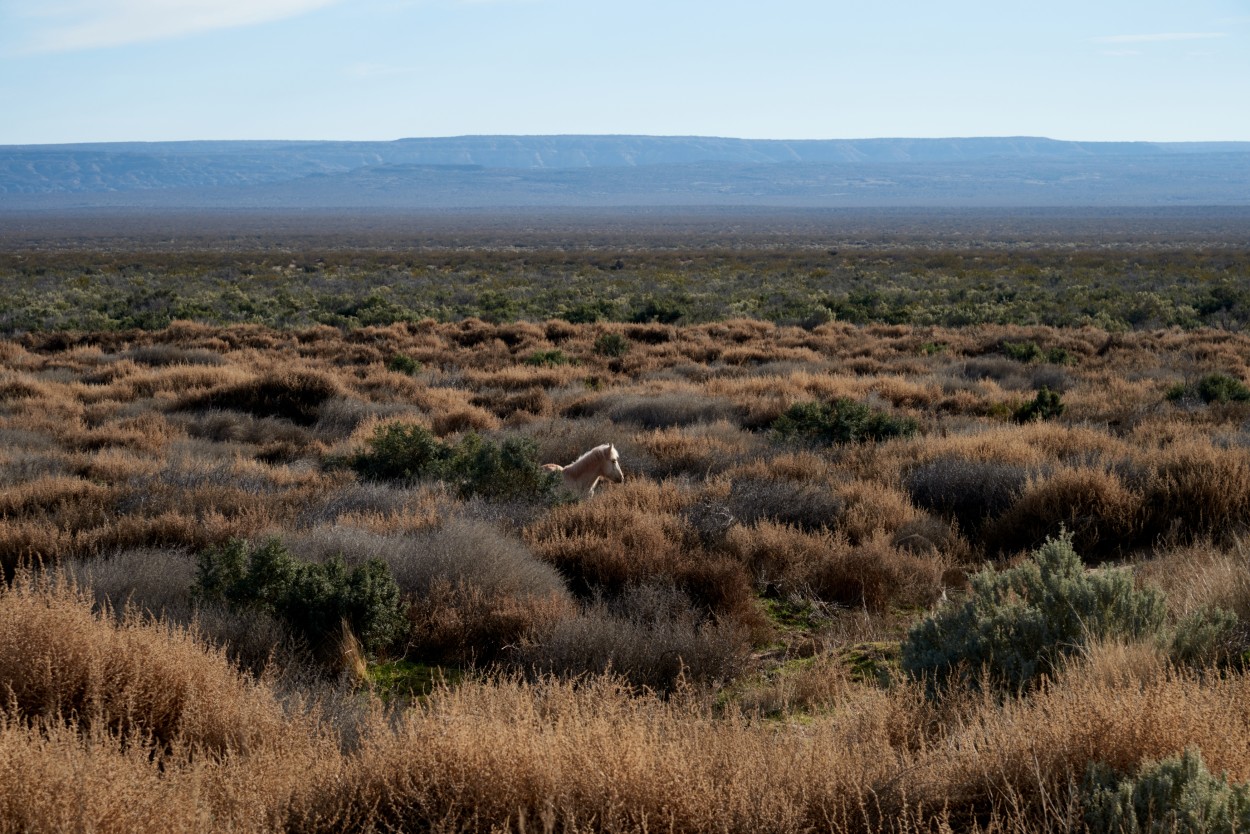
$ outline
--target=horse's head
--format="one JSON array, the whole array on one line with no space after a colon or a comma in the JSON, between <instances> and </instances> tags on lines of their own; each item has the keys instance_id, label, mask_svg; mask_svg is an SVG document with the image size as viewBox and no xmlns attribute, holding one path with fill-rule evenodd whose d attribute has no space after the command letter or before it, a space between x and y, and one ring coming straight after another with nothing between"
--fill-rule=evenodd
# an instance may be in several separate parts
<instances>
[{"instance_id":1,"label":"horse's head","mask_svg":"<svg viewBox=\"0 0 1250 834\"><path fill-rule=\"evenodd\" d=\"M624 482L624 475L619 464L619 454L614 445L608 443L604 457L604 465L601 475L609 480L619 484Z\"/></svg>"}]
</instances>

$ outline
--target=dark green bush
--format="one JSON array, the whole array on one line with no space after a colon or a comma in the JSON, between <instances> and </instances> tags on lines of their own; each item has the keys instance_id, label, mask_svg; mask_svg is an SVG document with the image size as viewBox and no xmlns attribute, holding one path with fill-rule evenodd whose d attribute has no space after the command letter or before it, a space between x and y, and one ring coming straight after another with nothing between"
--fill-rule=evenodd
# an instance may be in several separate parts
<instances>
[{"instance_id":1,"label":"dark green bush","mask_svg":"<svg viewBox=\"0 0 1250 834\"><path fill-rule=\"evenodd\" d=\"M422 363L405 354L400 353L394 355L387 361L386 366L389 370L400 373L411 375L416 374L422 371L423 367Z\"/></svg>"},{"instance_id":2,"label":"dark green bush","mask_svg":"<svg viewBox=\"0 0 1250 834\"><path fill-rule=\"evenodd\" d=\"M555 500L560 482L557 474L543 470L538 461L537 445L530 439L508 438L500 445L471 432L454 444L443 443L422 426L393 423L378 427L364 449L348 458L348 465L364 478L385 481L442 480L454 486L463 497L510 498Z\"/></svg>"},{"instance_id":3,"label":"dark green bush","mask_svg":"<svg viewBox=\"0 0 1250 834\"><path fill-rule=\"evenodd\" d=\"M556 366L572 364L572 359L559 349L535 351L526 358L525 363L534 366Z\"/></svg>"},{"instance_id":4,"label":"dark green bush","mask_svg":"<svg viewBox=\"0 0 1250 834\"><path fill-rule=\"evenodd\" d=\"M1018 362L1027 363L1041 361L1046 355L1037 343L1031 341L1017 343L1007 342L1002 343L1002 351L1005 356Z\"/></svg>"},{"instance_id":5,"label":"dark green bush","mask_svg":"<svg viewBox=\"0 0 1250 834\"><path fill-rule=\"evenodd\" d=\"M553 499L561 482L558 474L543 470L537 460L538 452L536 442L525 438L508 438L498 445L470 432L457 444L443 469L443 479L456 484L463 497L480 496L486 498L532 498Z\"/></svg>"},{"instance_id":6,"label":"dark green bush","mask_svg":"<svg viewBox=\"0 0 1250 834\"><path fill-rule=\"evenodd\" d=\"M1189 384L1178 384L1169 389L1166 395L1167 399L1174 402L1189 399L1199 399L1206 404L1250 401L1250 388L1234 377L1220 373L1213 373L1205 376L1195 383Z\"/></svg>"},{"instance_id":7,"label":"dark green bush","mask_svg":"<svg viewBox=\"0 0 1250 834\"><path fill-rule=\"evenodd\" d=\"M630 341L619 333L603 333L595 340L594 349L596 354L610 358L620 358L627 354L630 348Z\"/></svg>"},{"instance_id":8,"label":"dark green bush","mask_svg":"<svg viewBox=\"0 0 1250 834\"><path fill-rule=\"evenodd\" d=\"M1065 412L1066 406L1062 401L1060 393L1043 385L1033 400L1017 408L1013 415L1016 422L1024 423L1039 420L1048 420L1058 418Z\"/></svg>"},{"instance_id":9,"label":"dark green bush","mask_svg":"<svg viewBox=\"0 0 1250 834\"><path fill-rule=\"evenodd\" d=\"M1073 364L1074 359L1069 351L1061 347L1053 347L1045 350L1034 341L1024 342L1003 342L1001 348L1003 354L1009 358L1022 363L1029 363L1044 362L1061 365Z\"/></svg>"},{"instance_id":10,"label":"dark green bush","mask_svg":"<svg viewBox=\"0 0 1250 834\"><path fill-rule=\"evenodd\" d=\"M1226 774L1216 777L1208 771L1198 750L1191 748L1178 757L1169 758L1147 765L1134 777L1120 777L1104 765L1090 765L1084 790L1085 821L1089 831L1111 834L1126 832L1181 834L1228 834L1250 830L1250 785L1229 783Z\"/></svg>"},{"instance_id":11,"label":"dark green bush","mask_svg":"<svg viewBox=\"0 0 1250 834\"><path fill-rule=\"evenodd\" d=\"M839 398L830 402L807 402L795 404L773 422L772 428L776 435L783 440L798 439L832 445L884 440L895 437L912 437L918 428L915 420L905 417L898 417L846 398Z\"/></svg>"},{"instance_id":12,"label":"dark green bush","mask_svg":"<svg viewBox=\"0 0 1250 834\"><path fill-rule=\"evenodd\" d=\"M439 477L441 467L450 455L450 449L423 426L390 423L376 427L373 437L367 441L365 450L358 452L349 459L349 464L360 476L372 480L390 480L407 481L425 477Z\"/></svg>"},{"instance_id":13,"label":"dark green bush","mask_svg":"<svg viewBox=\"0 0 1250 834\"><path fill-rule=\"evenodd\" d=\"M1091 640L1103 637L1133 638L1158 634L1163 626L1165 611L1163 593L1153 589L1136 589L1130 572L1110 569L1086 572L1067 535L1046 541L1026 563L999 572L991 568L973 576L970 597L961 604L947 608L913 626L902 644L902 665L908 673L938 686L953 676L987 673L991 684L1015 690L1031 686L1057 666L1064 656L1079 650Z\"/></svg>"},{"instance_id":14,"label":"dark green bush","mask_svg":"<svg viewBox=\"0 0 1250 834\"><path fill-rule=\"evenodd\" d=\"M335 640L342 623L346 621L367 652L379 652L394 642L402 633L406 623L397 586L384 562L373 558L350 569L339 555L322 564L297 561L277 538L270 538L256 548L239 539L199 554L193 593L197 598L225 604L236 609L260 609L278 618L323 653Z\"/></svg>"},{"instance_id":15,"label":"dark green bush","mask_svg":"<svg viewBox=\"0 0 1250 834\"><path fill-rule=\"evenodd\" d=\"M1225 374L1213 373L1202 378L1197 384L1196 388L1198 396L1206 403L1221 403L1250 401L1250 389L1239 380Z\"/></svg>"}]
</instances>

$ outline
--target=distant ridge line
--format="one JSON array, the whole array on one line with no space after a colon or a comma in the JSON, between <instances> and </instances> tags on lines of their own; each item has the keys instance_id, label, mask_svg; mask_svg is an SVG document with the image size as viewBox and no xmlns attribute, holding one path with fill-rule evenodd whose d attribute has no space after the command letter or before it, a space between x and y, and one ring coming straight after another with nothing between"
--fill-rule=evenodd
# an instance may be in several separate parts
<instances>
[{"instance_id":1,"label":"distant ridge line","mask_svg":"<svg viewBox=\"0 0 1250 834\"><path fill-rule=\"evenodd\" d=\"M781 206L1017 206L1078 205L1145 206L1250 204L1250 142L1081 142L1028 136L846 139L739 139L718 136L572 135L479 135L370 141L308 140L211 140L0 146L0 208L87 206L440 208L508 206L736 205Z\"/></svg>"}]
</instances>

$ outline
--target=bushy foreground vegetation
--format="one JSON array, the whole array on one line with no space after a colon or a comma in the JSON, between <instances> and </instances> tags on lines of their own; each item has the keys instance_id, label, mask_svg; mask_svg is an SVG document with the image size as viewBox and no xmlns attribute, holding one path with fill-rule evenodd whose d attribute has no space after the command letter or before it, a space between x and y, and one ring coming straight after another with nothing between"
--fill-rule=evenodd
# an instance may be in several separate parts
<instances>
[{"instance_id":1,"label":"bushy foreground vegetation","mask_svg":"<svg viewBox=\"0 0 1250 834\"><path fill-rule=\"evenodd\" d=\"M856 325L835 321L788 327L746 318L683 326L657 323L469 320L338 329L322 325L283 330L177 322L162 330L29 333L0 341L0 560L9 583L0 594L0 830L596 830L600 831L1183 830L1189 819L1242 818L1250 755L1246 662L1250 577L1242 542L1250 519L1250 404L1236 394L1250 376L1250 337L1221 330L1112 332L1094 327ZM626 479L581 502L562 497L542 462L566 463L603 441L618 446Z\"/></svg>"}]
</instances>

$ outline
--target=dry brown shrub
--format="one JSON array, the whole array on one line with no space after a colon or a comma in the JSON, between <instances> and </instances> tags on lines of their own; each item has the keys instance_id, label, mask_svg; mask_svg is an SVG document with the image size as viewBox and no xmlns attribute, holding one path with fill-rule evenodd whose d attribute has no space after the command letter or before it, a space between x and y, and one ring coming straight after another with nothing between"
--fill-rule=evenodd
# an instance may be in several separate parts
<instances>
[{"instance_id":1,"label":"dry brown shrub","mask_svg":"<svg viewBox=\"0 0 1250 834\"><path fill-rule=\"evenodd\" d=\"M31 515L47 516L55 514L67 507L84 502L99 505L103 505L109 490L99 485L79 478L67 476L46 476L9 487L0 496L0 517L19 518Z\"/></svg>"},{"instance_id":2,"label":"dry brown shrub","mask_svg":"<svg viewBox=\"0 0 1250 834\"><path fill-rule=\"evenodd\" d=\"M949 563L942 555L933 552L921 554L897 547L885 536L877 536L861 544L853 544L843 533L807 532L768 522L760 522L752 526L735 526L726 534L725 551L746 566L761 588L780 596L795 595L877 612L893 607L908 607L931 604L942 595L943 577Z\"/></svg>"},{"instance_id":3,"label":"dry brown shrub","mask_svg":"<svg viewBox=\"0 0 1250 834\"><path fill-rule=\"evenodd\" d=\"M671 585L651 582L628 587L622 595L610 601L596 601L574 616L563 617L516 649L511 663L531 673L552 673L565 678L607 673L620 674L636 686L667 693L694 684L700 686L726 682L743 668L749 646L747 629L731 620L709 621L691 609L687 595Z\"/></svg>"},{"instance_id":4,"label":"dry brown shrub","mask_svg":"<svg viewBox=\"0 0 1250 834\"><path fill-rule=\"evenodd\" d=\"M1155 453L1134 467L1129 477L1131 486L1141 492L1145 518L1139 525L1139 537L1146 542L1172 537L1186 541L1204 537L1227 540L1244 532L1250 524L1250 449L1240 448L1225 449L1217 448L1204 438L1194 438L1191 432L1187 437Z\"/></svg>"},{"instance_id":5,"label":"dry brown shrub","mask_svg":"<svg viewBox=\"0 0 1250 834\"><path fill-rule=\"evenodd\" d=\"M54 718L76 716L80 722L125 733L142 732L159 746L176 745L222 752L245 751L282 732L282 709L269 694L238 674L221 655L209 650L192 635L132 617L116 625L92 612L92 601L62 577L49 581L24 574L0 594L0 676L10 709L20 716Z\"/></svg>"},{"instance_id":6,"label":"dry brown shrub","mask_svg":"<svg viewBox=\"0 0 1250 834\"><path fill-rule=\"evenodd\" d=\"M501 419L505 419L519 415L548 416L552 413L552 400L541 386L513 392L498 389L484 391L473 396L471 400L472 404L486 409Z\"/></svg>"},{"instance_id":7,"label":"dry brown shrub","mask_svg":"<svg viewBox=\"0 0 1250 834\"><path fill-rule=\"evenodd\" d=\"M588 597L597 593L620 594L627 586L656 578L672 580L700 608L751 623L757 620L749 578L737 561L704 551L697 534L680 512L692 499L679 495L673 486L629 482L594 500L558 507L525 529L524 538L536 556L558 568L576 594Z\"/></svg>"},{"instance_id":8,"label":"dry brown shrub","mask_svg":"<svg viewBox=\"0 0 1250 834\"><path fill-rule=\"evenodd\" d=\"M872 385L871 390L896 408L923 409L931 409L941 399L941 390L933 381L909 379L901 376L886 376L880 378Z\"/></svg>"},{"instance_id":9,"label":"dry brown shrub","mask_svg":"<svg viewBox=\"0 0 1250 834\"><path fill-rule=\"evenodd\" d=\"M574 365L543 366L521 365L511 365L503 368L492 370L465 370L464 375L465 384L474 389L496 388L511 391L522 391L537 387L546 389L563 387L581 379L585 371Z\"/></svg>"},{"instance_id":10,"label":"dry brown shrub","mask_svg":"<svg viewBox=\"0 0 1250 834\"><path fill-rule=\"evenodd\" d=\"M987 550L1013 553L1038 547L1047 537L1056 536L1064 529L1072 534L1074 548L1085 558L1094 560L1119 554L1131 536L1142 509L1141 498L1126 487L1115 474L1100 469L1084 468L1063 468L1031 481L1009 510L986 527L983 533Z\"/></svg>"},{"instance_id":11,"label":"dry brown shrub","mask_svg":"<svg viewBox=\"0 0 1250 834\"><path fill-rule=\"evenodd\" d=\"M763 450L758 438L737 428L734 424L724 421L713 423L681 428L661 429L642 435L637 441L657 462L655 474L661 477L684 473L706 477L722 473L746 460L756 456Z\"/></svg>"},{"instance_id":12,"label":"dry brown shrub","mask_svg":"<svg viewBox=\"0 0 1250 834\"><path fill-rule=\"evenodd\" d=\"M463 408L453 409L433 416L431 420L431 428L436 435L442 436L469 431L485 432L497 430L501 424L497 417L484 409L471 405Z\"/></svg>"},{"instance_id":13,"label":"dry brown shrub","mask_svg":"<svg viewBox=\"0 0 1250 834\"><path fill-rule=\"evenodd\" d=\"M1207 607L1221 608L1232 611L1244 622L1250 620L1250 563L1246 558L1243 541L1239 539L1229 546L1220 546L1209 540L1198 541L1192 544L1164 550L1139 566L1143 580L1159 587L1166 593L1169 606L1178 617Z\"/></svg>"},{"instance_id":14,"label":"dry brown shrub","mask_svg":"<svg viewBox=\"0 0 1250 834\"><path fill-rule=\"evenodd\" d=\"M6 370L0 374L0 402L14 401L28 399L54 399L61 395L58 388L45 382L11 370Z\"/></svg>"},{"instance_id":15,"label":"dry brown shrub","mask_svg":"<svg viewBox=\"0 0 1250 834\"><path fill-rule=\"evenodd\" d=\"M556 591L543 595L518 596L490 591L464 581L439 580L432 583L424 594L411 599L408 610L410 626L408 651L426 661L463 665L492 663L506 658L523 642L544 639L560 622L577 617L577 607L566 593Z\"/></svg>"},{"instance_id":16,"label":"dry brown shrub","mask_svg":"<svg viewBox=\"0 0 1250 834\"><path fill-rule=\"evenodd\" d=\"M170 440L182 436L182 432L159 413L146 412L138 416L109 422L104 425L84 431L71 445L87 450L111 447L129 448L159 456Z\"/></svg>"},{"instance_id":17,"label":"dry brown shrub","mask_svg":"<svg viewBox=\"0 0 1250 834\"><path fill-rule=\"evenodd\" d=\"M316 423L320 406L332 398L343 396L344 391L336 378L322 371L290 366L244 382L221 385L203 393L197 393L182 397L175 407L180 410L196 410L217 409L243 411L257 417L278 417L306 426ZM207 369L217 374L218 369Z\"/></svg>"},{"instance_id":18,"label":"dry brown shrub","mask_svg":"<svg viewBox=\"0 0 1250 834\"><path fill-rule=\"evenodd\" d=\"M71 458L70 465L74 473L86 480L108 484L123 484L132 479L153 477L162 464L148 455L146 449L110 447L94 451L79 453Z\"/></svg>"},{"instance_id":19,"label":"dry brown shrub","mask_svg":"<svg viewBox=\"0 0 1250 834\"><path fill-rule=\"evenodd\" d=\"M121 400L132 400L165 394L185 397L197 393L205 393L212 389L227 389L248 384L245 369L232 365L222 367L188 366L177 365L165 367L146 368L117 377L108 388L109 395ZM128 363L118 363L119 367Z\"/></svg>"},{"instance_id":20,"label":"dry brown shrub","mask_svg":"<svg viewBox=\"0 0 1250 834\"><path fill-rule=\"evenodd\" d=\"M1079 819L1080 807L1063 807L1072 800L1071 786L1082 782L1089 762L1101 762L1120 772L1134 772L1142 763L1176 755L1191 746L1199 748L1212 772L1226 771L1230 781L1241 782L1250 777L1250 744L1243 730L1247 715L1247 679L1240 675L1209 681L1189 673L1169 671L1153 673L1149 657L1126 657L1133 669L1105 674L1087 674L1088 668L1074 663L1058 682L1025 699L1012 700L999 709L984 709L939 749L924 757L909 784L911 797L945 797L956 828L995 815L1001 824L1010 820L1029 820L1042 827L1057 826L1068 813Z\"/></svg>"},{"instance_id":21,"label":"dry brown shrub","mask_svg":"<svg viewBox=\"0 0 1250 834\"><path fill-rule=\"evenodd\" d=\"M855 480L836 485L835 494L844 502L844 509L839 520L839 527L853 543L863 542L880 534L891 535L901 527L915 520L919 516L907 493L893 486L873 481Z\"/></svg>"}]
</instances>

